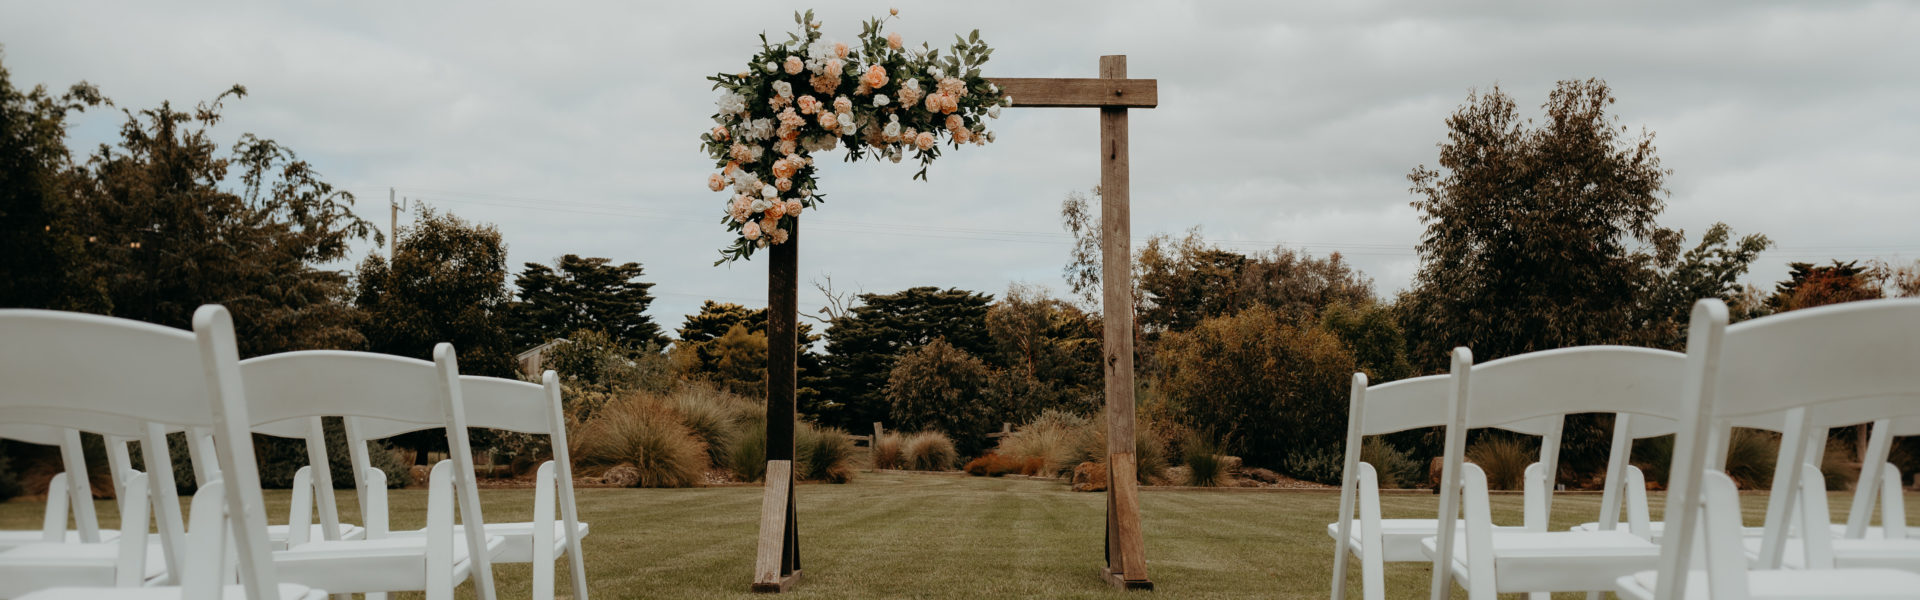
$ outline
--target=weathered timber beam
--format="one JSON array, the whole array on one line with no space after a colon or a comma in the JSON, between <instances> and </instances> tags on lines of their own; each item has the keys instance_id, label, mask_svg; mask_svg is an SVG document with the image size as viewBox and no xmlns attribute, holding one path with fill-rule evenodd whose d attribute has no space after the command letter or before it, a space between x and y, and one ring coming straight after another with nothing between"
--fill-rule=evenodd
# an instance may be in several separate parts
<instances>
[{"instance_id":1,"label":"weathered timber beam","mask_svg":"<svg viewBox=\"0 0 1920 600\"><path fill-rule=\"evenodd\" d=\"M1157 79L1049 78L992 78L992 82L1000 87L1003 93L1012 97L1014 107L1136 108L1153 108L1157 106Z\"/></svg>"}]
</instances>

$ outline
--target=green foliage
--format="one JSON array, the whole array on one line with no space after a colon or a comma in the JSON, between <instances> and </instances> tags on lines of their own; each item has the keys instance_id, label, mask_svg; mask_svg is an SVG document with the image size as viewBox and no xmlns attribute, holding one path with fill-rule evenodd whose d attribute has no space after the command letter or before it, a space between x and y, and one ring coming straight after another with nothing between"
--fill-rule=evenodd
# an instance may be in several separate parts
<instances>
[{"instance_id":1,"label":"green foliage","mask_svg":"<svg viewBox=\"0 0 1920 600\"><path fill-rule=\"evenodd\" d=\"M631 262L615 265L607 258L588 258L567 254L557 258L553 267L536 263L525 263L523 271L515 279L518 300L509 305L510 334L516 347L527 348L580 329L591 329L604 332L614 341L625 347L661 346L666 342L660 328L645 312L653 300L648 290L655 284L640 281L645 272L639 263Z\"/></svg>"},{"instance_id":2,"label":"green foliage","mask_svg":"<svg viewBox=\"0 0 1920 600\"><path fill-rule=\"evenodd\" d=\"M14 87L4 64L0 64L0 280L9 283L0 289L0 306L77 310L98 309L105 304L104 290L88 279L85 258L86 232L82 232L74 218L77 209L68 192L67 170L73 166L65 141L69 115L107 102L91 84L79 83L58 97L39 85L25 92Z\"/></svg>"},{"instance_id":3,"label":"green foliage","mask_svg":"<svg viewBox=\"0 0 1920 600\"><path fill-rule=\"evenodd\" d=\"M582 465L604 467L630 465L639 472L638 487L691 487L701 484L708 460L707 448L681 420L678 414L659 397L643 393L632 393L607 406L598 417L580 427L576 435L580 441L577 459Z\"/></svg>"},{"instance_id":4,"label":"green foliage","mask_svg":"<svg viewBox=\"0 0 1920 600\"><path fill-rule=\"evenodd\" d=\"M675 372L688 379L713 381L720 388L755 397L764 395L766 327L767 316L765 308L750 310L737 304L708 301L703 302L700 312L689 316L677 333ZM797 380L796 401L802 413L815 414L819 401L818 382L823 371L820 356L810 349L819 338L808 323L798 323L796 329L797 357ZM731 333L736 325L744 330L738 334Z\"/></svg>"},{"instance_id":5,"label":"green foliage","mask_svg":"<svg viewBox=\"0 0 1920 600\"><path fill-rule=\"evenodd\" d=\"M354 196L325 182L314 167L277 142L245 133L227 149L211 140L211 129L221 120L224 100L245 96L245 88L237 85L191 110L176 110L167 101L152 109L126 110L117 141L100 145L84 163L76 164L64 146L67 114L110 102L84 82L58 98L39 88L22 95L0 67L0 278L10 283L0 294L0 305L88 311L186 329L199 305L217 302L231 308L242 357L299 349L354 348L362 344L344 273L320 268L342 258L353 239L380 238L371 225L350 212Z\"/></svg>"},{"instance_id":6,"label":"green foliage","mask_svg":"<svg viewBox=\"0 0 1920 600\"><path fill-rule=\"evenodd\" d=\"M1405 336L1390 307L1372 302L1354 305L1336 301L1321 311L1320 326L1338 337L1354 356L1357 367L1368 375L1370 384L1382 383L1412 376L1415 372L1407 356Z\"/></svg>"},{"instance_id":7,"label":"green foliage","mask_svg":"<svg viewBox=\"0 0 1920 600\"><path fill-rule=\"evenodd\" d=\"M707 445L710 463L715 466L728 466L735 439L741 435L747 424L764 423L764 411L745 398L698 384L689 384L677 390L671 396L672 406L695 437Z\"/></svg>"},{"instance_id":8,"label":"green foliage","mask_svg":"<svg viewBox=\"0 0 1920 600\"><path fill-rule=\"evenodd\" d=\"M1295 479L1330 485L1340 485L1344 463L1342 454L1331 447L1294 447L1286 450L1279 464L1279 469Z\"/></svg>"},{"instance_id":9,"label":"green foliage","mask_svg":"<svg viewBox=\"0 0 1920 600\"><path fill-rule=\"evenodd\" d=\"M262 488L283 489L291 487L296 470L309 464L306 441L254 434L254 443ZM355 489L351 457L340 418L329 417L324 419L328 463L334 489ZM410 483L409 465L384 441L369 442L368 456L371 464L385 473L388 487L398 489ZM176 487L189 492L197 488L184 433L168 435L170 459L173 463ZM145 470L143 455L135 451L132 455L134 468Z\"/></svg>"},{"instance_id":10,"label":"green foliage","mask_svg":"<svg viewBox=\"0 0 1920 600\"><path fill-rule=\"evenodd\" d=\"M1878 281L1886 276L1869 266L1863 267L1857 261L1841 262L1835 259L1831 265L1821 266L1800 262L1790 263L1790 278L1776 284L1775 294L1767 299L1767 308L1774 313L1838 303L1881 298L1885 295Z\"/></svg>"},{"instance_id":11,"label":"green foliage","mask_svg":"<svg viewBox=\"0 0 1920 600\"><path fill-rule=\"evenodd\" d=\"M993 351L993 343L985 322L992 296L955 289L942 290L932 287L917 287L890 294L859 294L860 304L841 317L833 319L828 331L828 353L824 360L826 376L822 384L823 400L812 413L824 423L857 430L887 419L891 406L884 392L896 358L911 349L940 339L971 356L983 356Z\"/></svg>"},{"instance_id":12,"label":"green foliage","mask_svg":"<svg viewBox=\"0 0 1920 600\"><path fill-rule=\"evenodd\" d=\"M569 394L588 391L610 393L633 390L663 393L671 389L674 382L667 357L654 346L630 347L597 330L577 330L567 334L568 343L558 344L545 352L541 368L555 371L561 378ZM576 406L569 409L575 418L584 419L591 416L591 407Z\"/></svg>"},{"instance_id":13,"label":"green foliage","mask_svg":"<svg viewBox=\"0 0 1920 600\"><path fill-rule=\"evenodd\" d=\"M462 373L506 377L514 377L513 352L505 332L503 315L509 298L505 282L505 247L497 229L487 224L471 224L449 213L439 213L421 204L415 223L400 232L395 256L389 261L376 254L368 257L359 267L357 305L371 317L365 330L370 351L430 360L433 347L442 341L454 344Z\"/></svg>"},{"instance_id":14,"label":"green foliage","mask_svg":"<svg viewBox=\"0 0 1920 600\"><path fill-rule=\"evenodd\" d=\"M872 458L873 468L881 470L890 470L905 469L908 465L905 455L906 443L906 437L896 432L887 432L873 442L872 451Z\"/></svg>"},{"instance_id":15,"label":"green foliage","mask_svg":"<svg viewBox=\"0 0 1920 600\"><path fill-rule=\"evenodd\" d=\"M1745 274L1760 252L1771 246L1772 242L1764 235L1753 234L1734 240L1732 229L1723 223L1714 223L1694 248L1682 254L1677 253L1677 239L1672 247L1662 248L1655 260L1655 265L1662 273L1645 292L1640 304L1642 329L1637 336L1629 336L1651 346L1684 349L1684 336L1693 303L1702 298L1720 298L1735 306L1742 304L1738 301L1744 289L1737 279Z\"/></svg>"},{"instance_id":16,"label":"green foliage","mask_svg":"<svg viewBox=\"0 0 1920 600\"><path fill-rule=\"evenodd\" d=\"M1247 256L1207 244L1196 227L1178 241L1164 234L1152 237L1136 258L1138 310L1140 327L1151 335L1189 330L1205 319L1230 315L1254 307L1265 307L1291 321L1315 318L1322 308L1334 303L1357 305L1372 302L1371 280L1351 268L1337 252L1322 260L1292 249L1280 248Z\"/></svg>"},{"instance_id":17,"label":"green foliage","mask_svg":"<svg viewBox=\"0 0 1920 600\"><path fill-rule=\"evenodd\" d=\"M1195 429L1221 432L1225 438L1238 441L1238 451L1249 465L1280 465L1294 448L1338 448L1344 438L1348 380L1357 367L1340 339L1310 323L1292 325L1272 309L1256 307L1232 316L1209 318L1189 331L1172 333L1163 338L1158 351L1163 370L1157 385L1183 423Z\"/></svg>"},{"instance_id":18,"label":"green foliage","mask_svg":"<svg viewBox=\"0 0 1920 600\"><path fill-rule=\"evenodd\" d=\"M1019 422L1032 418L1041 411L1054 408L1076 411L1096 409L1103 394L1103 375L1099 363L1102 347L1100 320L1071 304L1048 296L1043 288L1014 284L988 311L984 320L995 346L992 354L982 357L998 367L989 392L994 408L988 422Z\"/></svg>"},{"instance_id":19,"label":"green foliage","mask_svg":"<svg viewBox=\"0 0 1920 600\"><path fill-rule=\"evenodd\" d=\"M904 443L903 462L909 469L925 471L946 471L953 470L957 464L959 456L950 438L938 431L922 431L908 436Z\"/></svg>"},{"instance_id":20,"label":"green foliage","mask_svg":"<svg viewBox=\"0 0 1920 600\"><path fill-rule=\"evenodd\" d=\"M767 455L764 419L743 427L736 436L732 438L727 450L727 465L737 478L743 481L760 481L765 478Z\"/></svg>"},{"instance_id":21,"label":"green foliage","mask_svg":"<svg viewBox=\"0 0 1920 600\"><path fill-rule=\"evenodd\" d=\"M1525 470L1536 461L1538 454L1538 442L1532 438L1522 439L1516 436L1489 433L1466 448L1465 460L1478 466L1485 472L1489 488L1495 490L1517 490L1523 487Z\"/></svg>"},{"instance_id":22,"label":"green foliage","mask_svg":"<svg viewBox=\"0 0 1920 600\"><path fill-rule=\"evenodd\" d=\"M1735 428L1730 438L1724 471L1743 489L1765 489L1770 486L1779 446L1779 433L1743 428ZM1674 437L1670 435L1636 440L1632 448L1632 464L1640 468L1646 480L1663 486L1667 484L1673 455Z\"/></svg>"},{"instance_id":23,"label":"green foliage","mask_svg":"<svg viewBox=\"0 0 1920 600\"><path fill-rule=\"evenodd\" d=\"M894 364L885 389L891 408L888 421L902 428L947 430L960 438L961 445L970 454L979 447L987 428L986 419L990 409L987 405L987 388L990 383L991 371L982 361L940 339L935 339L927 344L904 351Z\"/></svg>"},{"instance_id":24,"label":"green foliage","mask_svg":"<svg viewBox=\"0 0 1920 600\"><path fill-rule=\"evenodd\" d=\"M1226 466L1219 441L1212 436L1197 431L1189 430L1181 439L1180 447L1183 463L1189 470L1186 485L1204 487L1216 487L1226 482L1231 476L1226 470Z\"/></svg>"},{"instance_id":25,"label":"green foliage","mask_svg":"<svg viewBox=\"0 0 1920 600\"><path fill-rule=\"evenodd\" d=\"M1416 460L1408 453L1396 448L1384 438L1376 436L1367 438L1362 445L1360 460L1374 466L1380 489L1399 489L1419 487L1426 479L1427 465Z\"/></svg>"}]
</instances>

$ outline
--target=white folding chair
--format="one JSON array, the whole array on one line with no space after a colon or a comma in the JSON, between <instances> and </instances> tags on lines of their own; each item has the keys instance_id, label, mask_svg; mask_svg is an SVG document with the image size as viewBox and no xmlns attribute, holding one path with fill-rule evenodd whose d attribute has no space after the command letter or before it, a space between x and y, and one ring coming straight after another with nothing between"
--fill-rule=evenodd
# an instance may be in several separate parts
<instances>
[{"instance_id":1,"label":"white folding chair","mask_svg":"<svg viewBox=\"0 0 1920 600\"><path fill-rule=\"evenodd\" d=\"M1361 561L1363 599L1378 600L1384 597L1384 562L1430 562L1420 541L1434 536L1439 528L1436 519L1382 519L1377 472L1373 466L1359 459L1365 436L1389 434L1416 428L1445 426L1449 376L1441 375L1405 379L1369 387L1365 373L1352 375L1347 443L1342 479L1340 520L1327 525L1328 534L1336 541L1332 598L1339 600L1344 597L1348 554ZM1546 530L1545 516L1551 488L1542 475L1554 469L1545 465L1556 460L1564 420L1545 418L1497 425L1501 429L1542 438L1541 461L1530 466L1524 483L1526 508L1524 525L1497 527L1502 531Z\"/></svg>"},{"instance_id":2,"label":"white folding chair","mask_svg":"<svg viewBox=\"0 0 1920 600\"><path fill-rule=\"evenodd\" d=\"M123 527L119 543L128 560L140 568L117 568L112 581L55 582L24 597L39 600L74 598L181 598L316 599L325 594L302 586L279 584L267 554L264 513L251 437L246 428L246 404L237 370L237 351L230 316L219 306L203 306L195 313L192 333L140 322L93 315L35 310L0 310L0 379L9 383L0 390L0 423L22 423L94 431L113 437L143 439L142 449L152 474L128 474L128 495L158 490L162 555L180 571L183 586L139 587L154 578L136 575L161 556L149 556L146 515ZM212 486L204 499L226 510L197 511L195 516L223 522L221 539L232 538L239 585L227 585L226 550L210 555L188 555L182 524L167 515L179 516L164 439L167 427L206 428L216 432L215 451L223 471L222 485ZM147 504L129 499L124 508L143 513Z\"/></svg>"},{"instance_id":3,"label":"white folding chair","mask_svg":"<svg viewBox=\"0 0 1920 600\"><path fill-rule=\"evenodd\" d=\"M97 543L114 541L118 536L118 530L100 530L92 501L91 489L78 432L54 427L15 423L0 424L0 439L33 444L60 447L63 471L54 475L50 482L42 526L40 530L0 530L0 549L26 544L46 542L74 542ZM74 522L74 529L68 530L69 514Z\"/></svg>"},{"instance_id":4,"label":"white folding chair","mask_svg":"<svg viewBox=\"0 0 1920 600\"><path fill-rule=\"evenodd\" d=\"M452 345L442 343L435 348L433 362L388 355L345 351L299 351L253 358L240 362L254 429L295 435L308 439L314 488L331 491L330 469L325 460L324 437L310 435L319 417L374 418L447 428L452 459L436 465L429 483L428 534L415 538L306 540L312 510L295 510L287 549L275 552L272 559L285 580L323 587L335 593L379 593L397 591L424 591L429 600L452 599L455 586L470 579L483 600L495 598L490 563L504 542L498 538L464 535L454 528L452 507L457 504L462 522L483 523L466 429L461 387ZM320 509L324 520L332 505L324 492Z\"/></svg>"},{"instance_id":5,"label":"white folding chair","mask_svg":"<svg viewBox=\"0 0 1920 600\"><path fill-rule=\"evenodd\" d=\"M1897 470L1884 463L1892 436L1912 434L1920 423L1920 417L1872 419L1874 429L1861 474L1862 484L1856 489L1847 524L1834 524L1828 519L1825 480L1817 466L1822 462L1829 429L1866 422L1877 407L1869 403L1843 401L1786 410L1780 451L1765 523L1760 536L1750 536L1743 542L1755 564L1762 568L1854 568L1881 567L1920 572L1920 541L1904 538L1904 501L1900 498ZM1893 524L1895 535L1887 536L1885 528L1870 528L1868 523L1876 489L1887 474L1896 478L1886 508L1903 511L1897 515L1889 514L1882 520ZM1795 510L1796 503L1817 502L1821 508L1816 519L1815 512ZM1787 465L1802 464L1801 469L1787 469ZM1811 536L1813 526L1820 530Z\"/></svg>"},{"instance_id":6,"label":"white folding chair","mask_svg":"<svg viewBox=\"0 0 1920 600\"><path fill-rule=\"evenodd\" d=\"M589 533L589 524L579 521L574 496L560 384L554 371L546 371L540 385L515 380L477 376L460 377L467 426L548 436L553 459L536 467L533 521L514 523L484 523L485 535L504 539L503 552L493 560L497 563L529 563L533 565L532 599L551 600L555 594L554 565L560 555L569 556L574 597L580 600L589 598L580 539ZM371 479L380 472L371 467L367 452L368 440L382 439L427 428L414 423L355 417L348 422L349 450L357 471ZM385 488L380 480L361 481L357 485L372 500L367 504L385 505ZM426 535L426 530L372 533L370 537L402 537Z\"/></svg>"},{"instance_id":7,"label":"white folding chair","mask_svg":"<svg viewBox=\"0 0 1920 600\"><path fill-rule=\"evenodd\" d=\"M283 550L292 545L316 539L329 540L356 540L365 538L365 528L340 521L333 491L331 474L327 466L327 448L322 418L292 419L256 426L255 433L288 439L296 439L305 442L309 464L296 470L291 487L288 525L269 525L269 539L276 550ZM243 377L248 369L249 361L242 361ZM313 523L315 511L319 515L320 523ZM303 529L297 533L292 530L297 526Z\"/></svg>"},{"instance_id":8,"label":"white folding chair","mask_svg":"<svg viewBox=\"0 0 1920 600\"><path fill-rule=\"evenodd\" d=\"M1882 419L1874 422L1851 504L1847 523L1841 534L1845 539L1907 539L1902 473L1887 460L1891 452L1892 437L1920 435L1920 418L1904 419ZM1877 499L1881 517L1881 526L1875 527L1870 524Z\"/></svg>"},{"instance_id":9,"label":"white folding chair","mask_svg":"<svg viewBox=\"0 0 1920 600\"><path fill-rule=\"evenodd\" d=\"M1728 326L1727 309L1718 299L1704 299L1694 305L1688 337L1687 375L1680 396L1683 424L1675 441L1665 516L1668 524L1657 569L1618 578L1615 591L1628 598L1741 600L1782 597L1857 598L1912 598L1920 586L1920 575L1901 570L1873 568L1812 568L1804 570L1751 569L1741 540L1738 504L1730 481L1722 472L1731 425L1739 419L1805 408L1855 422L1920 415L1920 320L1920 300L1887 300L1856 302L1791 312ZM1794 459L1797 435L1783 437L1782 461L1801 465L1802 482L1818 483L1817 489L1805 489L1799 501L1803 539L1816 559L1831 530L1826 524L1824 485L1814 468ZM1792 519L1770 517L1768 528L1785 527Z\"/></svg>"},{"instance_id":10,"label":"white folding chair","mask_svg":"<svg viewBox=\"0 0 1920 600\"><path fill-rule=\"evenodd\" d=\"M1616 346L1590 346L1543 351L1508 357L1475 366L1467 348L1454 350L1448 433L1443 461L1442 529L1422 544L1435 562L1431 598L1447 598L1456 579L1473 600L1493 600L1498 593L1576 592L1609 589L1616 578L1652 567L1658 557L1658 546L1645 537L1645 532L1611 530L1494 532L1484 474L1478 466L1463 463L1466 427L1583 413L1614 413L1616 418L1677 420L1676 388L1684 373L1685 356L1670 351ZM1453 517L1460 511L1464 507L1464 535L1456 539Z\"/></svg>"}]
</instances>

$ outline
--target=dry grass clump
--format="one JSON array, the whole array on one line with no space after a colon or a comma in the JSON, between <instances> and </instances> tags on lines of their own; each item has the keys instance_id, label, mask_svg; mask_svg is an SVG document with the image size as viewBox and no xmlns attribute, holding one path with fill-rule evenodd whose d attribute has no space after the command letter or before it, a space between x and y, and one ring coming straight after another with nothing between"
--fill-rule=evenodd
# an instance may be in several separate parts
<instances>
[{"instance_id":1,"label":"dry grass clump","mask_svg":"<svg viewBox=\"0 0 1920 600\"><path fill-rule=\"evenodd\" d=\"M923 431L914 434L906 439L904 463L913 470L932 471L953 471L958 461L958 453L952 441L946 434L936 431Z\"/></svg>"},{"instance_id":2,"label":"dry grass clump","mask_svg":"<svg viewBox=\"0 0 1920 600\"><path fill-rule=\"evenodd\" d=\"M1051 476L1063 476L1070 473L1080 463L1077 446L1081 431L1089 425L1089 419L1071 413L1049 409L1001 440L996 450L999 455L1025 461L1040 461L1036 473Z\"/></svg>"},{"instance_id":3,"label":"dry grass clump","mask_svg":"<svg viewBox=\"0 0 1920 600\"><path fill-rule=\"evenodd\" d=\"M1466 449L1465 460L1478 466L1485 472L1490 490L1516 490L1522 488L1526 468L1534 462L1537 451L1534 443L1508 436L1488 436Z\"/></svg>"},{"instance_id":4,"label":"dry grass clump","mask_svg":"<svg viewBox=\"0 0 1920 600\"><path fill-rule=\"evenodd\" d=\"M637 487L692 487L701 482L709 461L707 447L664 400L652 394L635 391L607 404L577 432L578 460L586 466L610 467L630 464L638 473Z\"/></svg>"},{"instance_id":5,"label":"dry grass clump","mask_svg":"<svg viewBox=\"0 0 1920 600\"><path fill-rule=\"evenodd\" d=\"M901 434L894 432L886 432L872 444L872 465L874 469L885 470L895 470L907 468L905 457L906 438Z\"/></svg>"}]
</instances>

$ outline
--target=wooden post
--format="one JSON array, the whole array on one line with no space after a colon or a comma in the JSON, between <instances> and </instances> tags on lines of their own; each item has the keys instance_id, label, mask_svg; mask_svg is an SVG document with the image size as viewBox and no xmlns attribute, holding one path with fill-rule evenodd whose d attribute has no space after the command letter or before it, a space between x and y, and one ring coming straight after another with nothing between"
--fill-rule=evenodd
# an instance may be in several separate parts
<instances>
[{"instance_id":1,"label":"wooden post","mask_svg":"<svg viewBox=\"0 0 1920 600\"><path fill-rule=\"evenodd\" d=\"M768 461L762 524L759 541L759 557L779 556L777 569L758 563L751 591L773 593L788 591L799 580L800 572L796 512L791 464L795 452L797 328L797 261L798 223L790 229L788 242L769 247L767 334L767 406L766 457ZM783 518L770 520L764 515L784 513ZM777 510L776 504L785 504L784 512Z\"/></svg>"},{"instance_id":2,"label":"wooden post","mask_svg":"<svg viewBox=\"0 0 1920 600\"><path fill-rule=\"evenodd\" d=\"M1106 522L1107 564L1102 573L1118 588L1150 590L1153 586L1145 571L1143 534L1140 527L1135 456L1135 407L1133 393L1133 329L1129 208L1128 109L1157 107L1157 81L1149 79L1127 79L1126 56L1104 56L1100 58L1100 77L1075 79L1045 78L996 78L992 81L1013 99L1014 107L1100 108L1100 144L1104 344L1103 351L1109 431L1109 458L1108 514Z\"/></svg>"}]
</instances>

